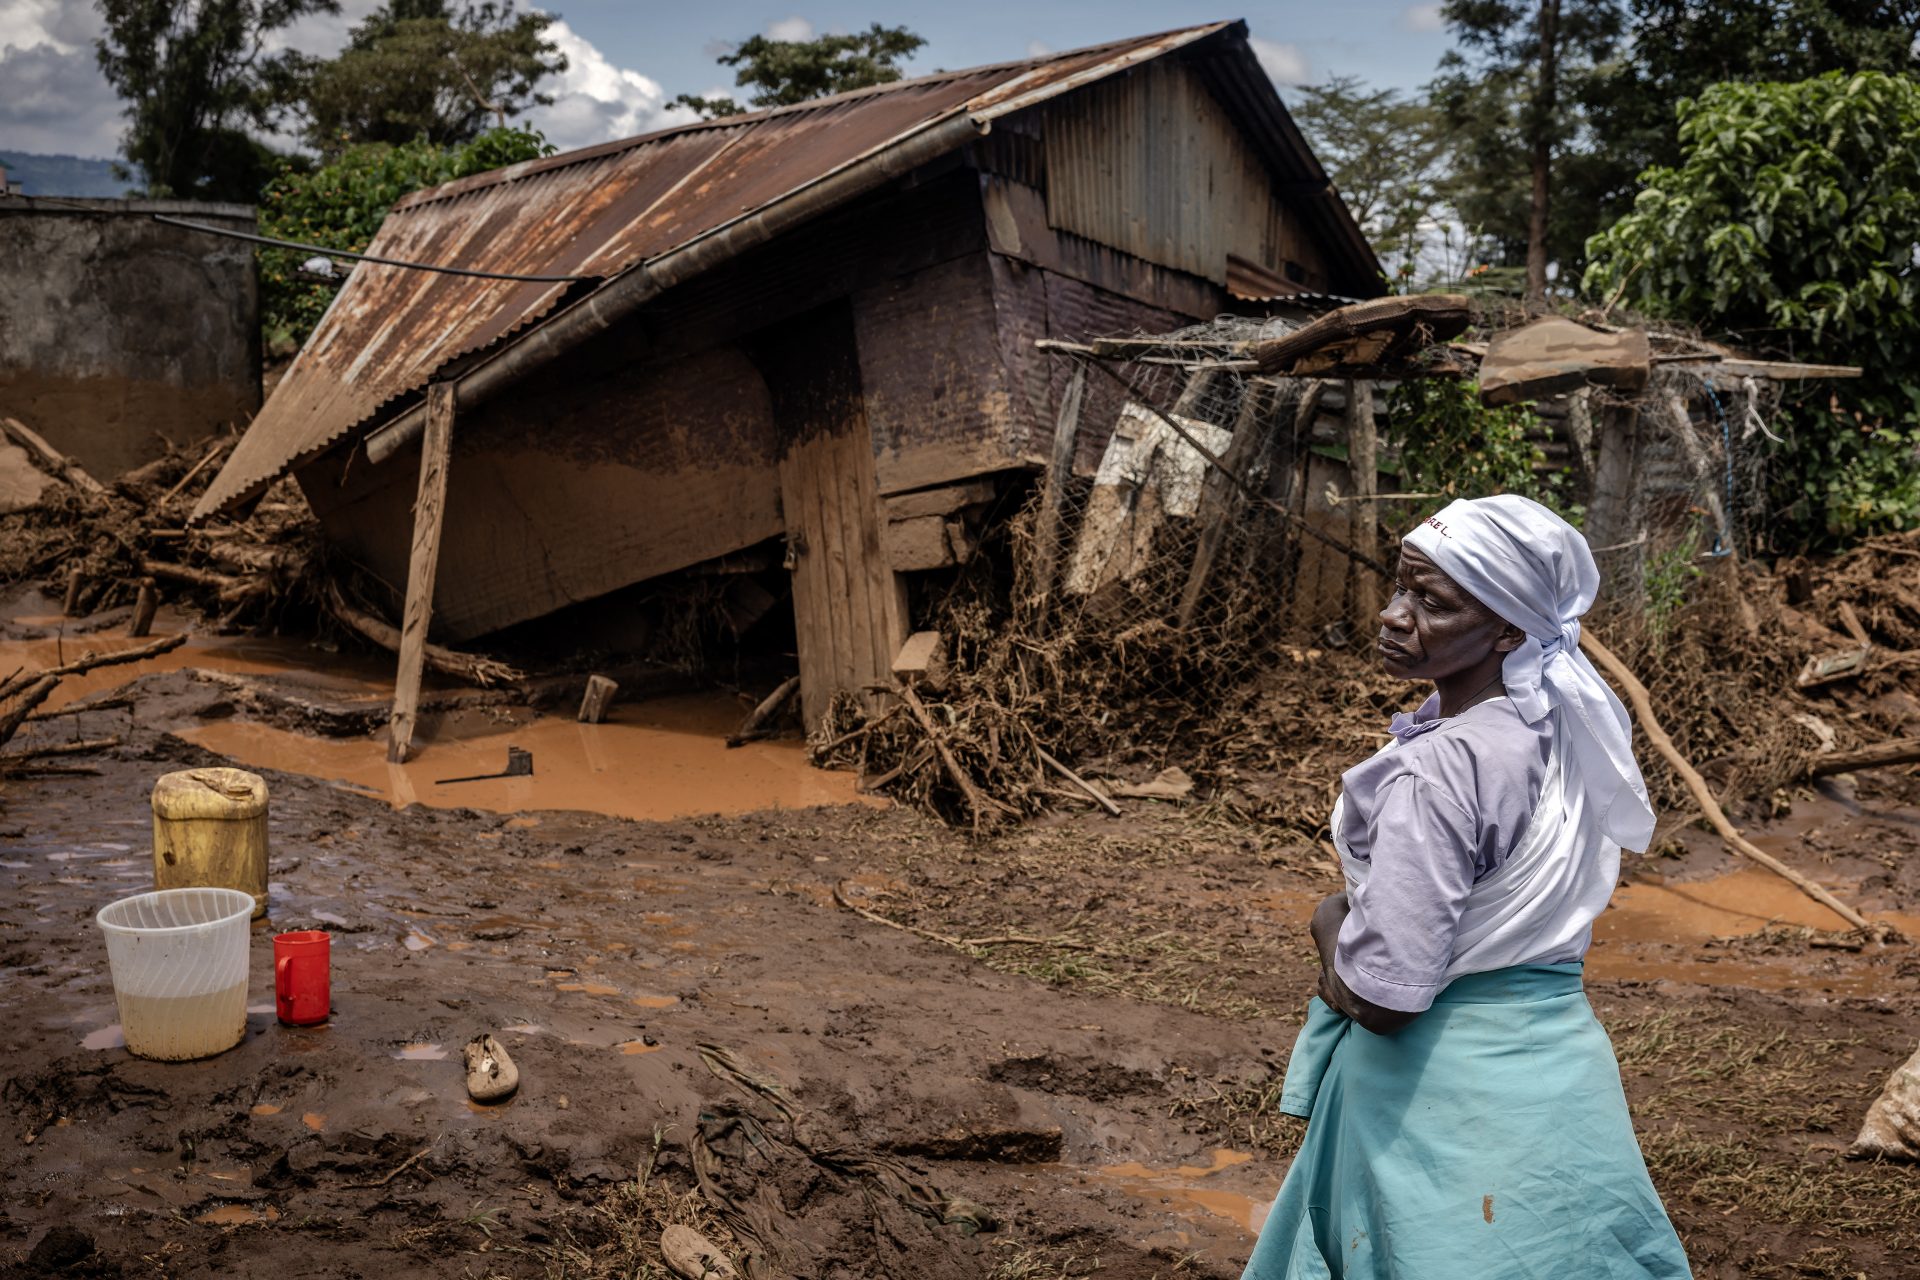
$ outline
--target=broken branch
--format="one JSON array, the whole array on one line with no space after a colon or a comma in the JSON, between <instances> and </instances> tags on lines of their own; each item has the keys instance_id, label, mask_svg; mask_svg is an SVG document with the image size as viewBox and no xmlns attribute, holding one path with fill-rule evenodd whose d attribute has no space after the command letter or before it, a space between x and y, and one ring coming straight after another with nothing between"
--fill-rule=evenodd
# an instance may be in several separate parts
<instances>
[{"instance_id":1,"label":"broken branch","mask_svg":"<svg viewBox=\"0 0 1920 1280\"><path fill-rule=\"evenodd\" d=\"M1844 919L1850 926L1860 929L1874 929L1873 924L1822 886L1750 843L1729 821L1701 775L1681 755L1655 715L1647 689L1628 668L1589 632L1583 632L1580 642L1594 660L1626 691L1638 719L1650 742L1685 783L1713 827L1732 849L1785 879Z\"/></svg>"}]
</instances>

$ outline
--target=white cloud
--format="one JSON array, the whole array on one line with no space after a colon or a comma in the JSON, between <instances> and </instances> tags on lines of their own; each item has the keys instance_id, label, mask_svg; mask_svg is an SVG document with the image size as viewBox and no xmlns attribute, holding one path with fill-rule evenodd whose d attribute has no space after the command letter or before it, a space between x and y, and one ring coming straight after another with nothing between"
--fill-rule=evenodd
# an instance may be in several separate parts
<instances>
[{"instance_id":1,"label":"white cloud","mask_svg":"<svg viewBox=\"0 0 1920 1280\"><path fill-rule=\"evenodd\" d=\"M1053 53L1054 49L1046 42L1036 39L1029 42L1026 48L1026 55L1030 58L1038 58L1047 56Z\"/></svg>"},{"instance_id":2,"label":"white cloud","mask_svg":"<svg viewBox=\"0 0 1920 1280\"><path fill-rule=\"evenodd\" d=\"M0 148L0 152L67 153L103 159L116 156L124 124L119 100L98 69L92 44L102 30L99 14L91 0L0 0ZM635 70L617 66L565 22L556 20L547 33L568 60L568 70L541 87L556 99L551 107L535 107L526 120L564 150L639 134L693 120L692 111L667 106L660 82ZM344 45L349 30L377 7L382 0L343 0L340 14L309 15L269 38L270 47L331 57ZM813 28L804 19L790 18L769 28L770 33L802 24L809 39ZM273 145L292 146L292 138L273 136Z\"/></svg>"},{"instance_id":3,"label":"white cloud","mask_svg":"<svg viewBox=\"0 0 1920 1280\"><path fill-rule=\"evenodd\" d=\"M1298 85L1310 83L1312 78L1311 65L1305 53L1295 44L1271 40L1258 36L1249 36L1249 43L1262 67L1277 85Z\"/></svg>"},{"instance_id":4,"label":"white cloud","mask_svg":"<svg viewBox=\"0 0 1920 1280\"><path fill-rule=\"evenodd\" d=\"M546 33L568 60L567 70L541 87L556 99L551 106L533 108L526 122L543 132L553 144L565 150L636 135L696 119L695 113L683 107L667 107L662 85L638 71L618 67L562 20L555 20Z\"/></svg>"},{"instance_id":5,"label":"white cloud","mask_svg":"<svg viewBox=\"0 0 1920 1280\"><path fill-rule=\"evenodd\" d=\"M799 15L793 15L771 23L766 28L765 35L769 40L791 42L803 42L812 40L816 32L815 25L809 20Z\"/></svg>"},{"instance_id":6,"label":"white cloud","mask_svg":"<svg viewBox=\"0 0 1920 1280\"><path fill-rule=\"evenodd\" d=\"M1444 29L1445 25L1441 3L1422 3L1412 5L1403 10L1400 16L1400 25L1405 30L1424 33L1438 32Z\"/></svg>"}]
</instances>

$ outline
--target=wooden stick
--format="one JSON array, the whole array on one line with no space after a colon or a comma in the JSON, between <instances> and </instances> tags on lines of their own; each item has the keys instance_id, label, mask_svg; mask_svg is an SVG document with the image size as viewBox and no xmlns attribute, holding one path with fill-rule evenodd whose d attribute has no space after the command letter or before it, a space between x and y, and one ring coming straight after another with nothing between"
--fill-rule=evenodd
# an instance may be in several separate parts
<instances>
[{"instance_id":1,"label":"wooden stick","mask_svg":"<svg viewBox=\"0 0 1920 1280\"><path fill-rule=\"evenodd\" d=\"M30 712L48 697L61 680L58 676L49 674L41 676L21 693L14 706L0 717L0 746L9 741Z\"/></svg>"},{"instance_id":2,"label":"wooden stick","mask_svg":"<svg viewBox=\"0 0 1920 1280\"><path fill-rule=\"evenodd\" d=\"M122 740L118 735L105 738L74 741L27 747L0 759L16 761L32 758L85 754L118 746Z\"/></svg>"},{"instance_id":3,"label":"wooden stick","mask_svg":"<svg viewBox=\"0 0 1920 1280\"><path fill-rule=\"evenodd\" d=\"M400 1174L431 1153L437 1145L437 1141L417 1152L395 1167L382 1177L373 1181L343 1184L346 1189L368 1189L384 1187Z\"/></svg>"},{"instance_id":4,"label":"wooden stick","mask_svg":"<svg viewBox=\"0 0 1920 1280\"><path fill-rule=\"evenodd\" d=\"M105 488L93 478L74 460L55 449L42 437L15 418L0 419L0 432L37 459L39 464L51 474L64 479L82 492L96 496L106 493Z\"/></svg>"},{"instance_id":5,"label":"wooden stick","mask_svg":"<svg viewBox=\"0 0 1920 1280\"><path fill-rule=\"evenodd\" d=\"M1037 754L1042 762L1082 791L1111 816L1121 816L1122 811L1115 802L1091 783L1069 768L1045 750L1036 746Z\"/></svg>"},{"instance_id":6,"label":"wooden stick","mask_svg":"<svg viewBox=\"0 0 1920 1280\"><path fill-rule=\"evenodd\" d=\"M58 708L35 710L24 719L26 723L40 722L66 716L75 716L91 712L133 707L134 701L131 697L116 694L81 702L71 703Z\"/></svg>"},{"instance_id":7,"label":"wooden stick","mask_svg":"<svg viewBox=\"0 0 1920 1280\"><path fill-rule=\"evenodd\" d=\"M153 510L158 511L163 508L210 463L226 449L230 441L221 439L184 476L154 503Z\"/></svg>"},{"instance_id":8,"label":"wooden stick","mask_svg":"<svg viewBox=\"0 0 1920 1280\"><path fill-rule=\"evenodd\" d=\"M143 557L140 563L145 574L224 593L245 585L244 579L199 568Z\"/></svg>"},{"instance_id":9,"label":"wooden stick","mask_svg":"<svg viewBox=\"0 0 1920 1280\"><path fill-rule=\"evenodd\" d=\"M1008 808L984 795L961 767L947 746L921 700L908 685L894 681L895 692L906 704L942 760L949 775L963 793L971 810L973 831L979 833L989 806L1001 811L1011 813Z\"/></svg>"},{"instance_id":10,"label":"wooden stick","mask_svg":"<svg viewBox=\"0 0 1920 1280\"><path fill-rule=\"evenodd\" d=\"M1686 784L1708 820L1731 848L1782 877L1844 919L1852 928L1873 929L1872 923L1818 884L1749 842L1729 821L1701 775L1683 758L1655 715L1648 692L1636 676L1591 633L1583 630L1580 645L1625 691L1650 742Z\"/></svg>"},{"instance_id":11,"label":"wooden stick","mask_svg":"<svg viewBox=\"0 0 1920 1280\"><path fill-rule=\"evenodd\" d=\"M411 755L438 562L440 540L448 482L448 466L455 405L455 385L443 382L428 386L426 423L423 434L412 543L387 757L391 763L404 763Z\"/></svg>"},{"instance_id":12,"label":"wooden stick","mask_svg":"<svg viewBox=\"0 0 1920 1280\"><path fill-rule=\"evenodd\" d=\"M70 570L62 607L62 616L71 618L77 615L80 598L86 583L84 568L76 566Z\"/></svg>"},{"instance_id":13,"label":"wooden stick","mask_svg":"<svg viewBox=\"0 0 1920 1280\"><path fill-rule=\"evenodd\" d=\"M899 705L895 704L879 715L856 728L835 738L820 747L812 753L817 758L823 758L840 747L873 731L893 717L899 710Z\"/></svg>"},{"instance_id":14,"label":"wooden stick","mask_svg":"<svg viewBox=\"0 0 1920 1280\"><path fill-rule=\"evenodd\" d=\"M70 663L50 669L19 674L0 684L0 698L6 698L44 676L61 677L84 673L100 667L136 663L172 650L185 643L188 635L180 633L171 636L163 637L138 648L102 654L89 650L82 653L81 657Z\"/></svg>"},{"instance_id":15,"label":"wooden stick","mask_svg":"<svg viewBox=\"0 0 1920 1280\"><path fill-rule=\"evenodd\" d=\"M797 675L786 679L770 694L757 705L737 732L725 741L728 748L736 748L769 735L772 731L772 723L782 709L800 689L801 678Z\"/></svg>"},{"instance_id":16,"label":"wooden stick","mask_svg":"<svg viewBox=\"0 0 1920 1280\"><path fill-rule=\"evenodd\" d=\"M152 625L158 605L157 585L152 577L145 577L139 583L134 612L129 627L129 637L142 638L150 634Z\"/></svg>"},{"instance_id":17,"label":"wooden stick","mask_svg":"<svg viewBox=\"0 0 1920 1280\"><path fill-rule=\"evenodd\" d=\"M1222 471L1211 470L1205 475L1195 518L1199 533L1192 561L1176 612L1176 626L1183 631L1191 626L1210 581L1216 559L1233 522L1236 494ZM1254 382L1246 385L1228 446L1221 458L1226 469L1237 475L1246 472L1258 457L1275 424L1271 421L1275 388L1270 383Z\"/></svg>"},{"instance_id":18,"label":"wooden stick","mask_svg":"<svg viewBox=\"0 0 1920 1280\"><path fill-rule=\"evenodd\" d=\"M1123 954L1092 944L1057 936L1045 937L1017 934L1006 934L967 938L946 935L895 921L851 902L845 894L843 882L834 886L832 895L837 905L874 923L925 938L961 950L994 945L1034 945L1089 952L1106 956L1119 956Z\"/></svg>"},{"instance_id":19,"label":"wooden stick","mask_svg":"<svg viewBox=\"0 0 1920 1280\"><path fill-rule=\"evenodd\" d=\"M486 688L498 683L513 683L525 679L525 673L508 664L486 657L449 649L429 642L425 647L425 663L437 672ZM347 604L336 583L328 583L327 607L335 618L370 642L396 654L400 647L400 631L391 624Z\"/></svg>"},{"instance_id":20,"label":"wooden stick","mask_svg":"<svg viewBox=\"0 0 1920 1280\"><path fill-rule=\"evenodd\" d=\"M1889 741L1858 749L1828 753L1815 759L1809 767L1808 776L1816 778L1867 768L1875 768L1920 762L1920 736Z\"/></svg>"},{"instance_id":21,"label":"wooden stick","mask_svg":"<svg viewBox=\"0 0 1920 1280\"><path fill-rule=\"evenodd\" d=\"M1357 552L1366 559L1380 560L1378 508L1375 496L1378 490L1378 436L1371 382L1353 379L1346 384L1345 428L1349 455L1348 468L1355 503L1350 513L1350 539ZM1380 600L1374 581L1363 575L1355 575L1352 584L1353 606L1352 635L1363 637L1376 632Z\"/></svg>"},{"instance_id":22,"label":"wooden stick","mask_svg":"<svg viewBox=\"0 0 1920 1280\"><path fill-rule=\"evenodd\" d=\"M1085 367L1076 363L1057 418L1050 458L1034 532L1033 581L1029 584L1042 627L1061 547L1062 512L1066 485L1071 481L1078 429L1085 389Z\"/></svg>"}]
</instances>

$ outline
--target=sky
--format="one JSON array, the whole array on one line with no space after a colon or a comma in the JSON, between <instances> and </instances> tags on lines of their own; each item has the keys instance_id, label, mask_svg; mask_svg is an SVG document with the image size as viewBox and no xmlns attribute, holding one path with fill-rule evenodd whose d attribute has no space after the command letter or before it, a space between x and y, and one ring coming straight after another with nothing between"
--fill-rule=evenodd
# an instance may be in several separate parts
<instances>
[{"instance_id":1,"label":"sky","mask_svg":"<svg viewBox=\"0 0 1920 1280\"><path fill-rule=\"evenodd\" d=\"M569 59L569 69L545 87L557 100L528 119L563 150L650 131L689 117L665 105L678 94L731 93L732 71L714 63L731 45L756 33L787 40L865 28L873 22L907 26L930 42L905 68L910 75L1016 59L1226 18L1246 17L1262 64L1281 88L1349 74L1377 86L1411 89L1427 81L1447 43L1437 4L1418 0L1347 0L1339 4L1290 2L1239 8L1180 0L1105 0L1101 3L1036 3L1032 0L975 0L962 4L924 0L794 0L774 5L728 0L566 0L533 6L560 16L549 33ZM119 104L96 67L92 47L101 25L92 0L0 0L0 150L112 158L123 126ZM324 56L338 51L349 27L377 6L375 0L343 0L341 15L306 19L278 36L276 43Z\"/></svg>"}]
</instances>

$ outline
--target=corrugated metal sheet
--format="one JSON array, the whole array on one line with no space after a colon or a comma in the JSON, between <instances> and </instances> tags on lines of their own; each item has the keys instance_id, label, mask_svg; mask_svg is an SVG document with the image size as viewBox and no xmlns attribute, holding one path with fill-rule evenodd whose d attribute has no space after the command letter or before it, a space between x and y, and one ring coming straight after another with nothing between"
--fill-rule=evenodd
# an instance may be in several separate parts
<instances>
[{"instance_id":1,"label":"corrugated metal sheet","mask_svg":"<svg viewBox=\"0 0 1920 1280\"><path fill-rule=\"evenodd\" d=\"M1050 57L899 82L795 107L692 126L525 163L410 196L389 215L368 251L390 257L517 274L570 274L609 279L660 258L773 205L866 157L884 153L939 120L965 114L983 123L1105 78L1225 31L1245 33L1239 24L1217 23ZM291 469L386 415L452 361L510 338L596 286L485 281L360 264L194 513L199 518L248 498Z\"/></svg>"}]
</instances>

